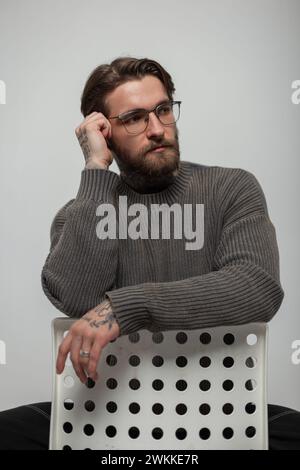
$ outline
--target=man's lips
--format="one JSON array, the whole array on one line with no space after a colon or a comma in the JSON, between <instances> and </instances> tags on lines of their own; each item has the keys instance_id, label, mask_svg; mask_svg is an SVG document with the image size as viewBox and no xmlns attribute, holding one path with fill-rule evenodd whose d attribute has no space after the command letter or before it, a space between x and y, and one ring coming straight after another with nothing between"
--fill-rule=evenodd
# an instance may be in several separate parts
<instances>
[{"instance_id":1,"label":"man's lips","mask_svg":"<svg viewBox=\"0 0 300 470\"><path fill-rule=\"evenodd\" d=\"M169 147L171 146L158 146L160 147L155 147L148 151L150 152L154 151L155 152L163 151L164 149Z\"/></svg>"}]
</instances>

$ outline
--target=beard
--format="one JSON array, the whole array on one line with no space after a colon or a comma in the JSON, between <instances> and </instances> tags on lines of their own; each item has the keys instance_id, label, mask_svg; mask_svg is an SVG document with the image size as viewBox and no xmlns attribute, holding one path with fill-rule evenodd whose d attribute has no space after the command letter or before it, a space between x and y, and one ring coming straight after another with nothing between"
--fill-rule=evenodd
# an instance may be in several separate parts
<instances>
[{"instance_id":1,"label":"beard","mask_svg":"<svg viewBox=\"0 0 300 470\"><path fill-rule=\"evenodd\" d=\"M171 141L161 140L153 141L151 145L134 155L125 151L123 148L111 141L111 150L120 170L120 178L133 189L140 193L149 193L158 192L164 189L173 183L179 171L180 159L180 154L178 134L179 134L177 127L175 127L175 139ZM161 152L148 151L152 148L159 145L167 147Z\"/></svg>"}]
</instances>

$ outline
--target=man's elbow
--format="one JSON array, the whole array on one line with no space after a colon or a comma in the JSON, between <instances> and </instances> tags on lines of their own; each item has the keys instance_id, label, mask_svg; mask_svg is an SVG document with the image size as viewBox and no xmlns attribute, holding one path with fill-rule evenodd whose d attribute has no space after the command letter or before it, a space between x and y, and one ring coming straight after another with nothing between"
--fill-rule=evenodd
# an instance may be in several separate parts
<instances>
[{"instance_id":1,"label":"man's elbow","mask_svg":"<svg viewBox=\"0 0 300 470\"><path fill-rule=\"evenodd\" d=\"M87 311L83 311L75 304L70 302L69 297L63 295L62 290L58 288L58 286L54 283L50 283L45 271L43 270L41 274L41 283L43 291L46 296L53 306L61 312L71 318L80 318Z\"/></svg>"},{"instance_id":2,"label":"man's elbow","mask_svg":"<svg viewBox=\"0 0 300 470\"><path fill-rule=\"evenodd\" d=\"M266 291L263 305L262 310L264 317L263 321L268 322L272 319L279 310L284 298L284 292L281 286L278 282L274 281L271 286L269 285Z\"/></svg>"}]
</instances>

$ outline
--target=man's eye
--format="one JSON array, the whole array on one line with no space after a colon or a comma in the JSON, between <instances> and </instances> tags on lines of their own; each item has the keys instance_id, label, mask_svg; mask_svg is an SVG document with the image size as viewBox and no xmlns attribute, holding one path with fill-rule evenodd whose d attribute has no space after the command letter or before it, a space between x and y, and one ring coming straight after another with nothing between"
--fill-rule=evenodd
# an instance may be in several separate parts
<instances>
[{"instance_id":1,"label":"man's eye","mask_svg":"<svg viewBox=\"0 0 300 470\"><path fill-rule=\"evenodd\" d=\"M129 124L138 122L139 120L143 119L144 115L140 113L138 114L136 114L129 117L125 119L125 123Z\"/></svg>"},{"instance_id":2,"label":"man's eye","mask_svg":"<svg viewBox=\"0 0 300 470\"><path fill-rule=\"evenodd\" d=\"M168 114L171 110L171 106L169 105L167 105L159 109L159 114Z\"/></svg>"}]
</instances>

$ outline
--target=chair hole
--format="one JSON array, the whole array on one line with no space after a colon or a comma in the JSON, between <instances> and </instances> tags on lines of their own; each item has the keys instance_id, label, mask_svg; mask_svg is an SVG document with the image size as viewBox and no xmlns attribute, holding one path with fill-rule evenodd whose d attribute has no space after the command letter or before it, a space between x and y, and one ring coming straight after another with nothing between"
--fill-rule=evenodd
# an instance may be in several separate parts
<instances>
[{"instance_id":1,"label":"chair hole","mask_svg":"<svg viewBox=\"0 0 300 470\"><path fill-rule=\"evenodd\" d=\"M155 379L152 383L152 386L154 390L158 391L163 390L161 389L165 386L164 385L163 381L159 379Z\"/></svg>"},{"instance_id":2,"label":"chair hole","mask_svg":"<svg viewBox=\"0 0 300 470\"><path fill-rule=\"evenodd\" d=\"M131 427L128 432L130 438L135 439L139 437L140 433L139 429L136 427Z\"/></svg>"},{"instance_id":3,"label":"chair hole","mask_svg":"<svg viewBox=\"0 0 300 470\"><path fill-rule=\"evenodd\" d=\"M248 426L250 427L247 427L245 433L248 438L251 438L255 436L256 432L256 428L252 426Z\"/></svg>"},{"instance_id":4,"label":"chair hole","mask_svg":"<svg viewBox=\"0 0 300 470\"><path fill-rule=\"evenodd\" d=\"M68 445L64 445L66 446L63 446L62 450L65 451L72 450L72 447Z\"/></svg>"},{"instance_id":5,"label":"chair hole","mask_svg":"<svg viewBox=\"0 0 300 470\"><path fill-rule=\"evenodd\" d=\"M66 387L70 388L74 386L74 380L72 376L68 376L64 377L64 383Z\"/></svg>"},{"instance_id":6,"label":"chair hole","mask_svg":"<svg viewBox=\"0 0 300 470\"><path fill-rule=\"evenodd\" d=\"M230 380L228 379L224 381L222 385L224 390L227 391L231 391L233 389L234 385L234 383Z\"/></svg>"},{"instance_id":7,"label":"chair hole","mask_svg":"<svg viewBox=\"0 0 300 470\"><path fill-rule=\"evenodd\" d=\"M157 344L162 343L162 342L164 338L163 334L160 332L155 332L157 333L153 333L152 337L152 341Z\"/></svg>"},{"instance_id":8,"label":"chair hole","mask_svg":"<svg viewBox=\"0 0 300 470\"><path fill-rule=\"evenodd\" d=\"M152 359L152 364L156 367L161 367L164 363L164 359L160 356L154 356Z\"/></svg>"},{"instance_id":9,"label":"chair hole","mask_svg":"<svg viewBox=\"0 0 300 470\"><path fill-rule=\"evenodd\" d=\"M95 403L91 400L87 400L84 405L84 406L86 410L86 411L90 412L94 411L95 407Z\"/></svg>"},{"instance_id":10,"label":"chair hole","mask_svg":"<svg viewBox=\"0 0 300 470\"><path fill-rule=\"evenodd\" d=\"M178 428L175 433L176 438L179 440L184 440L186 438L187 434L187 433L186 429L182 428Z\"/></svg>"},{"instance_id":11,"label":"chair hole","mask_svg":"<svg viewBox=\"0 0 300 470\"><path fill-rule=\"evenodd\" d=\"M223 405L222 409L224 414L229 415L233 412L234 408L232 404L231 403L227 403Z\"/></svg>"},{"instance_id":12,"label":"chair hole","mask_svg":"<svg viewBox=\"0 0 300 470\"><path fill-rule=\"evenodd\" d=\"M117 411L117 404L115 402L111 401L106 404L106 408L109 413L113 413Z\"/></svg>"},{"instance_id":13,"label":"chair hole","mask_svg":"<svg viewBox=\"0 0 300 470\"><path fill-rule=\"evenodd\" d=\"M129 382L129 386L132 390L136 390L140 388L140 381L137 379L131 379Z\"/></svg>"},{"instance_id":14,"label":"chair hole","mask_svg":"<svg viewBox=\"0 0 300 470\"><path fill-rule=\"evenodd\" d=\"M109 378L106 382L106 384L107 388L111 389L115 389L116 388L118 384L117 380L113 378Z\"/></svg>"},{"instance_id":15,"label":"chair hole","mask_svg":"<svg viewBox=\"0 0 300 470\"><path fill-rule=\"evenodd\" d=\"M210 389L211 385L211 383L207 380L202 380L199 385L200 389L203 391L208 391Z\"/></svg>"},{"instance_id":16,"label":"chair hole","mask_svg":"<svg viewBox=\"0 0 300 470\"><path fill-rule=\"evenodd\" d=\"M234 364L234 359L231 357L229 356L224 358L223 363L224 367L229 368L231 368Z\"/></svg>"},{"instance_id":17,"label":"chair hole","mask_svg":"<svg viewBox=\"0 0 300 470\"><path fill-rule=\"evenodd\" d=\"M90 424L86 424L88 425L85 425L83 429L85 435L86 434L88 436L92 436L90 435L94 434L94 426Z\"/></svg>"},{"instance_id":18,"label":"chair hole","mask_svg":"<svg viewBox=\"0 0 300 470\"><path fill-rule=\"evenodd\" d=\"M107 436L111 438L116 436L115 435L117 434L117 430L116 430L115 426L108 426L105 430Z\"/></svg>"},{"instance_id":19,"label":"chair hole","mask_svg":"<svg viewBox=\"0 0 300 470\"><path fill-rule=\"evenodd\" d=\"M106 357L106 362L108 366L115 366L117 363L117 357L115 355L111 354Z\"/></svg>"},{"instance_id":20,"label":"chair hole","mask_svg":"<svg viewBox=\"0 0 300 470\"><path fill-rule=\"evenodd\" d=\"M179 367L184 367L186 366L188 362L186 357L184 356L178 356L176 359L176 365Z\"/></svg>"},{"instance_id":21,"label":"chair hole","mask_svg":"<svg viewBox=\"0 0 300 470\"><path fill-rule=\"evenodd\" d=\"M129 357L129 364L134 367L138 366L140 363L140 359L137 355L133 355Z\"/></svg>"},{"instance_id":22,"label":"chair hole","mask_svg":"<svg viewBox=\"0 0 300 470\"><path fill-rule=\"evenodd\" d=\"M234 343L235 339L234 335L230 333L228 333L224 335L223 340L226 345L232 345Z\"/></svg>"},{"instance_id":23,"label":"chair hole","mask_svg":"<svg viewBox=\"0 0 300 470\"><path fill-rule=\"evenodd\" d=\"M176 336L176 339L177 343L181 344L185 344L187 342L188 338L186 333L182 332L178 332Z\"/></svg>"},{"instance_id":24,"label":"chair hole","mask_svg":"<svg viewBox=\"0 0 300 470\"><path fill-rule=\"evenodd\" d=\"M201 367L206 368L210 366L211 364L211 359L209 357L205 356L201 357L199 362Z\"/></svg>"},{"instance_id":25,"label":"chair hole","mask_svg":"<svg viewBox=\"0 0 300 470\"><path fill-rule=\"evenodd\" d=\"M209 438L211 434L210 430L207 428L202 428L201 430L200 428L199 435L202 440L206 440L209 439Z\"/></svg>"},{"instance_id":26,"label":"chair hole","mask_svg":"<svg viewBox=\"0 0 300 470\"><path fill-rule=\"evenodd\" d=\"M74 406L74 401L71 399L65 399L64 402L64 408L67 410L72 410Z\"/></svg>"},{"instance_id":27,"label":"chair hole","mask_svg":"<svg viewBox=\"0 0 300 470\"><path fill-rule=\"evenodd\" d=\"M162 438L163 436L163 431L162 429L157 427L152 430L152 437L157 440Z\"/></svg>"},{"instance_id":28,"label":"chair hole","mask_svg":"<svg viewBox=\"0 0 300 470\"><path fill-rule=\"evenodd\" d=\"M245 363L248 368L253 368L255 367L257 363L257 359L254 357L248 357L245 362Z\"/></svg>"},{"instance_id":29,"label":"chair hole","mask_svg":"<svg viewBox=\"0 0 300 470\"><path fill-rule=\"evenodd\" d=\"M153 413L157 415L159 415L163 413L164 409L163 405L159 403L155 403L154 405L153 403L152 409Z\"/></svg>"},{"instance_id":30,"label":"chair hole","mask_svg":"<svg viewBox=\"0 0 300 470\"><path fill-rule=\"evenodd\" d=\"M249 334L246 339L247 340L247 344L251 346L255 345L256 344L258 339L256 335L254 334Z\"/></svg>"},{"instance_id":31,"label":"chair hole","mask_svg":"<svg viewBox=\"0 0 300 470\"><path fill-rule=\"evenodd\" d=\"M128 338L131 343L135 343L139 342L140 338L140 336L138 332L133 333L129 334Z\"/></svg>"},{"instance_id":32,"label":"chair hole","mask_svg":"<svg viewBox=\"0 0 300 470\"><path fill-rule=\"evenodd\" d=\"M63 429L65 433L69 433L68 434L72 432L73 428L72 424L69 422L65 422L63 425Z\"/></svg>"},{"instance_id":33,"label":"chair hole","mask_svg":"<svg viewBox=\"0 0 300 470\"><path fill-rule=\"evenodd\" d=\"M234 433L232 428L228 427L226 427L223 431L223 437L226 439L230 439L232 438Z\"/></svg>"},{"instance_id":34,"label":"chair hole","mask_svg":"<svg viewBox=\"0 0 300 470\"><path fill-rule=\"evenodd\" d=\"M68 334L69 330L65 330L63 334L63 338L66 338L67 334Z\"/></svg>"},{"instance_id":35,"label":"chair hole","mask_svg":"<svg viewBox=\"0 0 300 470\"><path fill-rule=\"evenodd\" d=\"M209 344L211 341L211 335L209 333L205 332L200 335L200 339L199 337L201 343L205 345Z\"/></svg>"},{"instance_id":36,"label":"chair hole","mask_svg":"<svg viewBox=\"0 0 300 470\"><path fill-rule=\"evenodd\" d=\"M187 410L187 406L185 404L181 403L179 403L178 405L177 403L176 409L176 413L180 415L182 415L186 414Z\"/></svg>"},{"instance_id":37,"label":"chair hole","mask_svg":"<svg viewBox=\"0 0 300 470\"><path fill-rule=\"evenodd\" d=\"M176 382L176 389L180 391L182 391L186 390L187 386L187 382L184 380L181 379Z\"/></svg>"},{"instance_id":38,"label":"chair hole","mask_svg":"<svg viewBox=\"0 0 300 470\"><path fill-rule=\"evenodd\" d=\"M246 404L245 409L246 413L251 414L252 414L256 411L256 407L255 403L251 402L250 402Z\"/></svg>"},{"instance_id":39,"label":"chair hole","mask_svg":"<svg viewBox=\"0 0 300 470\"><path fill-rule=\"evenodd\" d=\"M210 413L211 408L209 404L205 403L201 404L199 408L199 412L203 415L206 415Z\"/></svg>"},{"instance_id":40,"label":"chair hole","mask_svg":"<svg viewBox=\"0 0 300 470\"><path fill-rule=\"evenodd\" d=\"M254 379L250 379L245 382L245 387L248 391L252 391L256 389L257 383Z\"/></svg>"},{"instance_id":41,"label":"chair hole","mask_svg":"<svg viewBox=\"0 0 300 470\"><path fill-rule=\"evenodd\" d=\"M140 410L140 405L138 403L134 402L132 403L130 403L129 407L129 411L133 414L137 414Z\"/></svg>"}]
</instances>

